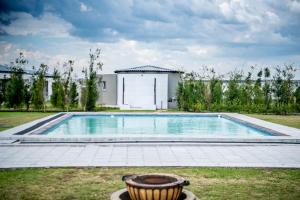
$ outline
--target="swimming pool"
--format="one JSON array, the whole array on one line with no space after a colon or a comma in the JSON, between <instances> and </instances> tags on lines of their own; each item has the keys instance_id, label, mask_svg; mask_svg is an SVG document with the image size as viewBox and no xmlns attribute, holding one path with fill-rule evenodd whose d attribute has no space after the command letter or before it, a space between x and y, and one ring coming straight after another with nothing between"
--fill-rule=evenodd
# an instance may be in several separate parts
<instances>
[{"instance_id":1,"label":"swimming pool","mask_svg":"<svg viewBox=\"0 0 300 200\"><path fill-rule=\"evenodd\" d=\"M113 114L111 115L74 115L62 121L56 125L48 129L43 132L44 135L53 136L101 136L105 137L110 136L124 136L128 137L133 136L144 137L153 136L157 137L162 136L271 136L272 134L240 123L217 115L208 116L190 115L139 115Z\"/></svg>"}]
</instances>

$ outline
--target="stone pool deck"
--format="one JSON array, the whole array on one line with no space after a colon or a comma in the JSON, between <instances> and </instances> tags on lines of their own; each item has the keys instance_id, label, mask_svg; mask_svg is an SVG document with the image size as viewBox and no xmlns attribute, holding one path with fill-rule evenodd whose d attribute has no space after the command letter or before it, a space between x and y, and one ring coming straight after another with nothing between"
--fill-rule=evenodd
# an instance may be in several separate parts
<instances>
[{"instance_id":1,"label":"stone pool deck","mask_svg":"<svg viewBox=\"0 0 300 200\"><path fill-rule=\"evenodd\" d=\"M262 145L240 144L149 144L56 144L2 144L0 147L0 168L46 167L104 167L109 166L113 167L118 166L188 166L211 167L264 167L287 168L300 168L300 145L296 144L266 144Z\"/></svg>"}]
</instances>

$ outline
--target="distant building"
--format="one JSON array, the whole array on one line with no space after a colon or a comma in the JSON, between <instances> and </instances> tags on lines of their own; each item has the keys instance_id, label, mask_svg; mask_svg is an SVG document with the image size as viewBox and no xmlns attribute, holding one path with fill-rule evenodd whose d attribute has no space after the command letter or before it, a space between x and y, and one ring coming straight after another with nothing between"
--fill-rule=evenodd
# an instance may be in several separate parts
<instances>
[{"instance_id":1,"label":"distant building","mask_svg":"<svg viewBox=\"0 0 300 200\"><path fill-rule=\"evenodd\" d=\"M6 65L1 65L0 63L0 89L1 91L3 86L10 78L10 76L12 72L10 68ZM51 75L47 74L46 75L46 81L44 90L44 94L45 98L47 101L50 100L50 97L52 93L52 85L53 79ZM32 75L36 72L33 70L26 70L25 68L23 75L23 77L24 81L29 83L31 80Z\"/></svg>"},{"instance_id":2,"label":"distant building","mask_svg":"<svg viewBox=\"0 0 300 200\"><path fill-rule=\"evenodd\" d=\"M99 86L100 94L98 101L99 104L118 107L121 109L141 109L150 110L174 108L177 108L176 99L176 89L182 72L175 70L154 66L147 65L145 66L135 67L126 69L116 70L114 74L109 74L101 75L102 79Z\"/></svg>"}]
</instances>

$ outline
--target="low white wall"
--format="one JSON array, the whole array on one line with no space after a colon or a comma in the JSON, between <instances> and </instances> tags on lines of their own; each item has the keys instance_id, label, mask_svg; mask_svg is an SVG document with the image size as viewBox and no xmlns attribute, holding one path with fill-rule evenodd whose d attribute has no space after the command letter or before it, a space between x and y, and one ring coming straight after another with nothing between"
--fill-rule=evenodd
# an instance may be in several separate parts
<instances>
[{"instance_id":1,"label":"low white wall","mask_svg":"<svg viewBox=\"0 0 300 200\"><path fill-rule=\"evenodd\" d=\"M157 109L167 109L168 105L168 74L162 74L156 73L158 74L144 73L135 73L123 74L118 74L117 83L118 85L117 90L117 98L118 106L122 109L152 109L150 110ZM154 80L156 77L156 104L154 98ZM124 79L125 88L124 93L124 105L123 102L123 77Z\"/></svg>"}]
</instances>

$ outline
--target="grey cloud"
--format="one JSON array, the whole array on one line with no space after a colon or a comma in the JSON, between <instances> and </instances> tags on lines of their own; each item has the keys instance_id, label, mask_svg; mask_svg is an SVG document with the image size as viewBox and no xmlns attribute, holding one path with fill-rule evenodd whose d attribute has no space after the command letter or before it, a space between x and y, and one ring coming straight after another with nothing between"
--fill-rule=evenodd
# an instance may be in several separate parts
<instances>
[{"instance_id":1,"label":"grey cloud","mask_svg":"<svg viewBox=\"0 0 300 200\"><path fill-rule=\"evenodd\" d=\"M299 44L300 40L300 13L298 9L299 1L243 0L238 1L202 0L197 1L193 0L180 1L164 0L151 1L135 0L120 1L90 0L83 2L89 8L88 12L80 12L82 2L78 0L72 1L63 0L43 1L29 1L13 1L1 2L0 18L2 34L11 34L4 27L8 27L19 19L7 17L13 12L25 12L36 18L42 18L45 13L49 13L72 25L72 29L68 29L70 35L94 42L115 43L123 39L149 43L153 43L163 49L179 52L188 52L187 46L214 46L218 48L218 52L214 52L213 56L220 57L237 57L246 58L296 55L300 54Z\"/></svg>"}]
</instances>

